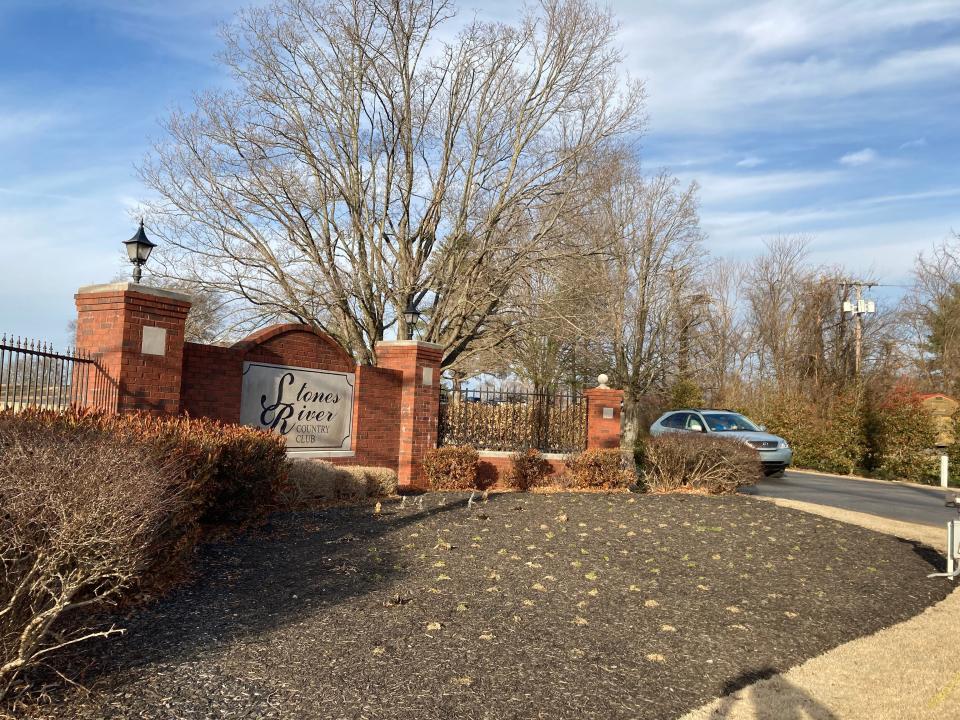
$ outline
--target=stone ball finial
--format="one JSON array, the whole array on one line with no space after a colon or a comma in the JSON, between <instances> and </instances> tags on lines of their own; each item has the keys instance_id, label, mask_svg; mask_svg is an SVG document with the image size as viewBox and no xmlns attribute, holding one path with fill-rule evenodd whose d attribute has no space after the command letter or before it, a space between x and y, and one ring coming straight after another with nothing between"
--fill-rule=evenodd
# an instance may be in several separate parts
<instances>
[{"instance_id":1,"label":"stone ball finial","mask_svg":"<svg viewBox=\"0 0 960 720\"><path fill-rule=\"evenodd\" d=\"M608 384L609 378L607 374L603 374L598 375L597 379L598 383L598 388L603 389L608 389Z\"/></svg>"}]
</instances>

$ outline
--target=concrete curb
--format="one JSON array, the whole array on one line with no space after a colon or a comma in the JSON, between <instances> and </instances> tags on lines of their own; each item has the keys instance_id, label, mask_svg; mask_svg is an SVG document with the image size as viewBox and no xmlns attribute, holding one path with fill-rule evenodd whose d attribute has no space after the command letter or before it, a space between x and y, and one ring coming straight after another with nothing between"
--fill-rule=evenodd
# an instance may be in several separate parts
<instances>
[{"instance_id":1,"label":"concrete curb","mask_svg":"<svg viewBox=\"0 0 960 720\"><path fill-rule=\"evenodd\" d=\"M933 485L902 480L885 480L855 475L847 475L825 472L814 470L791 467L786 471L807 475L819 476L881 484L893 484L918 488L924 488L943 492L947 492L960 490L960 486L953 485L945 489L938 485Z\"/></svg>"}]
</instances>

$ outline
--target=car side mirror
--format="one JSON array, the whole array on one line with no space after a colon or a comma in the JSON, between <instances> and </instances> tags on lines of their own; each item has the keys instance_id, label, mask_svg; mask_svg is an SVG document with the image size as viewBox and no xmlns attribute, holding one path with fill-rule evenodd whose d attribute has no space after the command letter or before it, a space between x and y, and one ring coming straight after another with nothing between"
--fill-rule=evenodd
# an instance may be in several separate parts
<instances>
[{"instance_id":1,"label":"car side mirror","mask_svg":"<svg viewBox=\"0 0 960 720\"><path fill-rule=\"evenodd\" d=\"M761 424L762 425L758 425L758 429L765 432L767 430L766 426Z\"/></svg>"}]
</instances>

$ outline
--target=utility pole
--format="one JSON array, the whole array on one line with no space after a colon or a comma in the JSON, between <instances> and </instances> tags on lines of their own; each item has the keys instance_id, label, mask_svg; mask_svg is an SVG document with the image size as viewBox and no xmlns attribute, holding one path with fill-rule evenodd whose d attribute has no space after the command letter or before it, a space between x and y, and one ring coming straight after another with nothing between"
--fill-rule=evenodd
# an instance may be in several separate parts
<instances>
[{"instance_id":1,"label":"utility pole","mask_svg":"<svg viewBox=\"0 0 960 720\"><path fill-rule=\"evenodd\" d=\"M855 378L859 379L862 365L862 315L875 313L875 303L871 300L863 300L863 290L873 287L876 283L849 280L840 282L841 288L852 287L855 292L856 302L847 300L843 302L843 312L849 312L854 320L854 336L855 348L854 371Z\"/></svg>"}]
</instances>

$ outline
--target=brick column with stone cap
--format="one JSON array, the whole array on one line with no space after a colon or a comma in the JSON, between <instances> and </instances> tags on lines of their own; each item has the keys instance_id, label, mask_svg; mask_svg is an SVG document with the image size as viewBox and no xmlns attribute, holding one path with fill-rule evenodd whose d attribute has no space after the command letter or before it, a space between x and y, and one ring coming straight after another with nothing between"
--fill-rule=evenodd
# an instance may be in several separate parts
<instances>
[{"instance_id":1,"label":"brick column with stone cap","mask_svg":"<svg viewBox=\"0 0 960 720\"><path fill-rule=\"evenodd\" d=\"M98 403L101 408L111 412L145 411L168 414L180 413L185 323L192 299L184 294L128 282L117 283L82 287L75 296L77 311L77 349L92 354L113 388L108 404Z\"/></svg>"},{"instance_id":2,"label":"brick column with stone cap","mask_svg":"<svg viewBox=\"0 0 960 720\"><path fill-rule=\"evenodd\" d=\"M440 345L421 341L411 340L407 341L383 341L376 343L377 366L400 371L402 375L399 439L398 474L400 487L424 489L429 485L421 467L425 453L437 446L438 435L440 372L442 349Z\"/></svg>"},{"instance_id":3,"label":"brick column with stone cap","mask_svg":"<svg viewBox=\"0 0 960 720\"><path fill-rule=\"evenodd\" d=\"M587 449L618 448L620 444L621 428L621 415L623 396L623 391L609 388L607 384L607 375L601 375L598 377L599 385L583 392L587 402Z\"/></svg>"}]
</instances>

